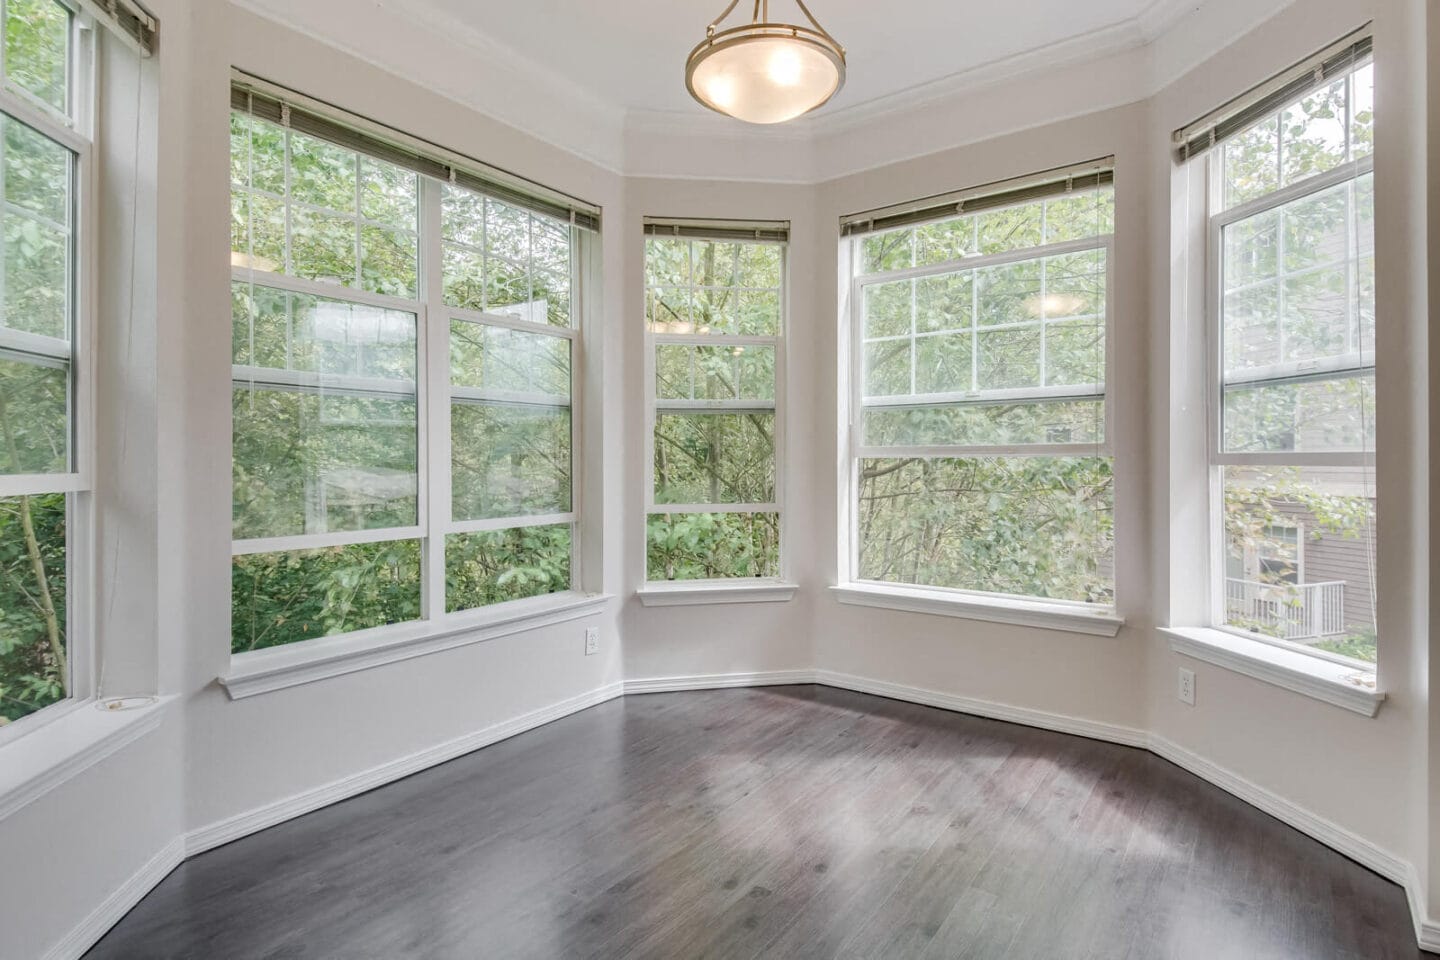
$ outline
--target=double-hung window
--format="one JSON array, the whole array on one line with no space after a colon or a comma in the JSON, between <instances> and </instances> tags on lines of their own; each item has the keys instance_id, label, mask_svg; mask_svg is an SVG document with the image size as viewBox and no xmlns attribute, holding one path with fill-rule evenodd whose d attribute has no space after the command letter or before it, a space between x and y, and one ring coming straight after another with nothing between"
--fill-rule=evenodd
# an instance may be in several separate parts
<instances>
[{"instance_id":1,"label":"double-hung window","mask_svg":"<svg viewBox=\"0 0 1440 960\"><path fill-rule=\"evenodd\" d=\"M789 229L785 224L647 220L646 225L647 412L652 478L647 487L647 580L652 582L755 578L776 579L781 576L781 490L778 472L782 425L777 414L784 361L785 249Z\"/></svg>"},{"instance_id":2,"label":"double-hung window","mask_svg":"<svg viewBox=\"0 0 1440 960\"><path fill-rule=\"evenodd\" d=\"M1373 139L1373 74L1368 37L1350 38L1282 77L1208 128L1182 132L1182 158L1208 165L1211 365L1210 461L1213 466L1213 623L1246 635L1344 662L1374 663L1376 566L1374 463L1375 435L1375 313ZM1196 142L1217 145L1196 159L1190 151Z\"/></svg>"},{"instance_id":3,"label":"double-hung window","mask_svg":"<svg viewBox=\"0 0 1440 960\"><path fill-rule=\"evenodd\" d=\"M570 590L575 580L571 404L583 261L596 211L534 186L493 180L456 158L354 118L336 116L301 97L243 78L232 91L233 556L232 651L237 654L316 637L448 616L488 605Z\"/></svg>"},{"instance_id":4,"label":"double-hung window","mask_svg":"<svg viewBox=\"0 0 1440 960\"><path fill-rule=\"evenodd\" d=\"M4 37L0 47L0 324L0 727L68 698L89 696L82 620L86 605L86 530L93 471L90 416L89 294L88 210L92 170L90 68L79 15L55 0L9 0L1 5Z\"/></svg>"},{"instance_id":5,"label":"double-hung window","mask_svg":"<svg viewBox=\"0 0 1440 960\"><path fill-rule=\"evenodd\" d=\"M1113 176L1107 160L844 219L842 247L853 267L849 309L849 529L841 562L847 580L1082 605L1088 613L1114 607L1113 474L1107 427L1107 333L1112 297Z\"/></svg>"}]
</instances>

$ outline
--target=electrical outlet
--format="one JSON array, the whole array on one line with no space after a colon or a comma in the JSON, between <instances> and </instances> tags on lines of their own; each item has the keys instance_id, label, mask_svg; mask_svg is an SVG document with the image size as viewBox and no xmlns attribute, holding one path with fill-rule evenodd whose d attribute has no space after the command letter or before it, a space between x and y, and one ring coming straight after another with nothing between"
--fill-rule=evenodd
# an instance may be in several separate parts
<instances>
[{"instance_id":1,"label":"electrical outlet","mask_svg":"<svg viewBox=\"0 0 1440 960\"><path fill-rule=\"evenodd\" d=\"M1188 705L1194 706L1195 700L1195 674L1193 670L1183 667L1179 668L1177 695L1180 701Z\"/></svg>"},{"instance_id":2,"label":"electrical outlet","mask_svg":"<svg viewBox=\"0 0 1440 960\"><path fill-rule=\"evenodd\" d=\"M599 650L600 631L598 627L592 626L586 628L585 637L585 655L588 656L598 654Z\"/></svg>"}]
</instances>

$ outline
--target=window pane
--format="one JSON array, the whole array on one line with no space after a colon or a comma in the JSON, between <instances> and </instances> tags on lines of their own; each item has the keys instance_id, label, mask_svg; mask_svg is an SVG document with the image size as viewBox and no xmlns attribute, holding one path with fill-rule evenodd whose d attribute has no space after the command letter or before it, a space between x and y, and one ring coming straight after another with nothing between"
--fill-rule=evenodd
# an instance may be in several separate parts
<instances>
[{"instance_id":1,"label":"window pane","mask_svg":"<svg viewBox=\"0 0 1440 960\"><path fill-rule=\"evenodd\" d=\"M238 112L232 114L231 139L232 219L232 264L410 299L418 294L418 177L408 170Z\"/></svg>"},{"instance_id":2,"label":"window pane","mask_svg":"<svg viewBox=\"0 0 1440 960\"><path fill-rule=\"evenodd\" d=\"M540 324L571 326L571 263L573 255L571 229L565 224L457 187L445 185L442 193L443 281L445 302L452 306L504 315Z\"/></svg>"},{"instance_id":3,"label":"window pane","mask_svg":"<svg viewBox=\"0 0 1440 960\"><path fill-rule=\"evenodd\" d=\"M451 387L467 387L492 392L546 396L568 400L571 393L571 343L565 338L486 325L455 319L450 324Z\"/></svg>"},{"instance_id":4,"label":"window pane","mask_svg":"<svg viewBox=\"0 0 1440 960\"><path fill-rule=\"evenodd\" d=\"M63 493L37 496L0 498L0 727L68 697L70 680L66 615L66 498Z\"/></svg>"},{"instance_id":5,"label":"window pane","mask_svg":"<svg viewBox=\"0 0 1440 960\"><path fill-rule=\"evenodd\" d=\"M69 340L71 287L70 268L71 245L70 240L71 209L70 190L72 155L67 149L16 120L0 115L3 134L5 210L3 214L4 268L4 314L0 326L63 340Z\"/></svg>"},{"instance_id":6,"label":"window pane","mask_svg":"<svg viewBox=\"0 0 1440 960\"><path fill-rule=\"evenodd\" d=\"M861 441L868 446L924 446L954 444L971 445L1082 443L1100 443L1104 440L1103 400L1057 400L1011 403L971 403L917 406L873 407L864 410Z\"/></svg>"},{"instance_id":7,"label":"window pane","mask_svg":"<svg viewBox=\"0 0 1440 960\"><path fill-rule=\"evenodd\" d=\"M679 344L656 344L656 396L660 399L729 400L740 399L774 401L775 349L769 346L743 345L716 347Z\"/></svg>"},{"instance_id":8,"label":"window pane","mask_svg":"<svg viewBox=\"0 0 1440 960\"><path fill-rule=\"evenodd\" d=\"M570 589L572 554L572 532L570 524L556 524L446 536L446 606L448 612L472 609L507 601L562 591Z\"/></svg>"},{"instance_id":9,"label":"window pane","mask_svg":"<svg viewBox=\"0 0 1440 960\"><path fill-rule=\"evenodd\" d=\"M773 243L725 242L653 237L647 239L646 282L646 325L656 333L777 336L780 328L781 246Z\"/></svg>"},{"instance_id":10,"label":"window pane","mask_svg":"<svg viewBox=\"0 0 1440 960\"><path fill-rule=\"evenodd\" d=\"M382 397L329 389L304 390L237 383L234 390L234 480L233 537L240 539L414 526L417 522L416 407L414 398Z\"/></svg>"},{"instance_id":11,"label":"window pane","mask_svg":"<svg viewBox=\"0 0 1440 960\"><path fill-rule=\"evenodd\" d=\"M0 351L0 475L62 473L69 471L70 428L69 423L69 363L58 360L46 360Z\"/></svg>"},{"instance_id":12,"label":"window pane","mask_svg":"<svg viewBox=\"0 0 1440 960\"><path fill-rule=\"evenodd\" d=\"M456 521L570 512L571 506L571 413L569 408L515 403L456 401L451 406L452 481L452 516Z\"/></svg>"},{"instance_id":13,"label":"window pane","mask_svg":"<svg viewBox=\"0 0 1440 960\"><path fill-rule=\"evenodd\" d=\"M981 254L993 254L1040 245L1043 241L1043 202L1036 202L1018 206L979 213L976 217L979 240L978 245Z\"/></svg>"},{"instance_id":14,"label":"window pane","mask_svg":"<svg viewBox=\"0 0 1440 960\"><path fill-rule=\"evenodd\" d=\"M1376 585L1375 494L1371 472L1363 467L1292 468L1226 468L1223 472L1224 509L1223 518L1226 549L1225 622L1232 627L1371 663L1376 659L1375 591Z\"/></svg>"},{"instance_id":15,"label":"window pane","mask_svg":"<svg viewBox=\"0 0 1440 960\"><path fill-rule=\"evenodd\" d=\"M1281 185L1286 186L1333 168L1347 160L1346 97L1346 81L1342 79L1312 93L1284 111L1281 117Z\"/></svg>"},{"instance_id":16,"label":"window pane","mask_svg":"<svg viewBox=\"0 0 1440 960\"><path fill-rule=\"evenodd\" d=\"M297 551L235 556L232 561L232 653L238 654L319 637L418 619L421 615L420 540L405 540Z\"/></svg>"},{"instance_id":17,"label":"window pane","mask_svg":"<svg viewBox=\"0 0 1440 960\"><path fill-rule=\"evenodd\" d=\"M647 578L652 581L779 576L779 515L774 513L687 513L649 515L647 527Z\"/></svg>"},{"instance_id":18,"label":"window pane","mask_svg":"<svg viewBox=\"0 0 1440 960\"><path fill-rule=\"evenodd\" d=\"M656 417L654 442L655 458L655 501L661 503L772 503L775 498L774 413L737 414L697 413L660 413Z\"/></svg>"},{"instance_id":19,"label":"window pane","mask_svg":"<svg viewBox=\"0 0 1440 960\"><path fill-rule=\"evenodd\" d=\"M912 228L887 232L870 234L863 237L861 243L861 273L866 274L905 269L914 266L913 248L915 232ZM970 226L973 241L973 221Z\"/></svg>"},{"instance_id":20,"label":"window pane","mask_svg":"<svg viewBox=\"0 0 1440 960\"><path fill-rule=\"evenodd\" d=\"M1373 152L1374 135L1374 87L1373 64L1368 64L1353 73L1350 78L1351 114L1351 146L1352 156L1357 157L1368 155Z\"/></svg>"},{"instance_id":21,"label":"window pane","mask_svg":"<svg viewBox=\"0 0 1440 960\"><path fill-rule=\"evenodd\" d=\"M1229 208L1272 192L1279 188L1279 118L1270 118L1225 142L1223 157L1224 205Z\"/></svg>"},{"instance_id":22,"label":"window pane","mask_svg":"<svg viewBox=\"0 0 1440 960\"><path fill-rule=\"evenodd\" d=\"M1373 175L1368 175L1298 199L1278 209L1226 226L1223 231L1224 315L1226 375L1283 364L1347 359L1351 365L1373 362L1373 282L1370 278L1373 260Z\"/></svg>"},{"instance_id":23,"label":"window pane","mask_svg":"<svg viewBox=\"0 0 1440 960\"><path fill-rule=\"evenodd\" d=\"M62 5L52 0L7 0L5 7L5 51L6 77L10 82L32 94L44 103L63 113L67 111L67 91L70 14Z\"/></svg>"},{"instance_id":24,"label":"window pane","mask_svg":"<svg viewBox=\"0 0 1440 960\"><path fill-rule=\"evenodd\" d=\"M1107 458L1012 457L983 459L893 459L860 461L858 525L861 579L1104 604L1113 603L1113 493L1111 461Z\"/></svg>"},{"instance_id":25,"label":"window pane","mask_svg":"<svg viewBox=\"0 0 1440 960\"><path fill-rule=\"evenodd\" d=\"M237 366L233 410L234 474L234 536L239 539L415 525L418 518L417 482L416 315L236 283L233 288L232 348Z\"/></svg>"},{"instance_id":26,"label":"window pane","mask_svg":"<svg viewBox=\"0 0 1440 960\"><path fill-rule=\"evenodd\" d=\"M1375 449L1375 381L1373 372L1353 376L1267 385L1227 386L1224 396L1225 451L1230 452L1361 452Z\"/></svg>"}]
</instances>

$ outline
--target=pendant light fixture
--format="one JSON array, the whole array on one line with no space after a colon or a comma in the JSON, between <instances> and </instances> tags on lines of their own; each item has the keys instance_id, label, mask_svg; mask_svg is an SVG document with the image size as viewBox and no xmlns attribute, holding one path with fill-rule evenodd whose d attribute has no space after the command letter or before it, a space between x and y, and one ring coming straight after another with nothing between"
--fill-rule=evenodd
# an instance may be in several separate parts
<instances>
[{"instance_id":1,"label":"pendant light fixture","mask_svg":"<svg viewBox=\"0 0 1440 960\"><path fill-rule=\"evenodd\" d=\"M718 29L740 2L733 0L707 28L706 39L696 46L687 59L686 82L688 90L703 106L747 122L767 125L791 120L826 103L842 87L845 76L845 51L812 15L802 0L793 1L810 25L770 22L769 0L754 0L751 23Z\"/></svg>"}]
</instances>

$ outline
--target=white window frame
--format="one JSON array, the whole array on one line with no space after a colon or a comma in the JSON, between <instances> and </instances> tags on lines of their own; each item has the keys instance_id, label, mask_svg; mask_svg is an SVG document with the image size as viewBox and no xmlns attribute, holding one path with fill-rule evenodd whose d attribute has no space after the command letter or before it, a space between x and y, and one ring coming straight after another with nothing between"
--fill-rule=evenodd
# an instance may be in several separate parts
<instances>
[{"instance_id":1,"label":"white window frame","mask_svg":"<svg viewBox=\"0 0 1440 960\"><path fill-rule=\"evenodd\" d=\"M845 457L841 480L840 586L835 589L841 602L913 610L1113 636L1120 626L1121 585L1116 577L1112 583L1112 603L1106 604L927 585L893 583L860 578L859 497L861 460L878 458L1057 457L1114 458L1114 406L1110 393L1114 367L1115 256L1113 232L992 254L967 256L921 267L870 273L854 273L866 234L841 240L841 276L849 276L848 303L842 305L842 440ZM864 287L873 284L944 275L1092 250L1105 251L1105 383L1088 390L1083 386L1041 387L864 399ZM863 443L863 415L867 408L951 402L1000 402L1031 399L1100 399L1103 436L1099 442L1011 444L944 444L876 446ZM973 338L980 330L977 313L970 328ZM1043 372L1044 336L1042 332L1041 363ZM1031 200L1011 205L1004 209L1027 205Z\"/></svg>"},{"instance_id":2,"label":"white window frame","mask_svg":"<svg viewBox=\"0 0 1440 960\"><path fill-rule=\"evenodd\" d=\"M582 592L581 541L583 382L583 340L591 304L588 263L599 254L596 234L570 223L570 325L565 327L530 321L512 315L455 308L445 303L442 215L443 181L417 173L416 286L414 299L401 298L336 283L306 279L244 265L233 266L231 281L408 313L416 317L416 376L417 523L410 526L232 540L232 556L305 550L333 546L418 540L421 558L421 615L415 619L231 654L231 668L222 681L234 699L360 668L355 663L387 662L413 655L416 648L445 649L458 631L475 630L475 640L508 633L517 621L556 622L582 615L605 598ZM571 349L571 393L567 404L571 418L571 511L460 522L452 518L450 410L451 398L449 335L451 318L567 340ZM571 533L569 589L452 612L446 612L446 542L449 535L568 522ZM540 397L475 390L475 398L535 402ZM309 381L356 379L296 372L290 379ZM277 371L269 370L254 382L273 383ZM357 231L366 224L357 203ZM410 232L387 224L373 224L395 232ZM235 375L229 388L248 382ZM289 177L289 137L285 150ZM392 388L398 381L380 381Z\"/></svg>"},{"instance_id":3,"label":"white window frame","mask_svg":"<svg viewBox=\"0 0 1440 960\"><path fill-rule=\"evenodd\" d=\"M0 348L70 364L70 470L64 473L0 475L0 497L67 493L66 536L65 636L69 696L0 728L0 745L59 718L98 695L93 615L95 583L94 461L97 449L95 433L95 378L96 306L98 298L98 232L95 228L99 180L94 143L96 120L95 24L91 17L71 3L60 3L70 11L70 71L65 115L7 80L0 46L0 110L69 150L74 156L71 177L73 227L71 231L72 283L71 342L0 328ZM0 28L4 22L4 4L0 1Z\"/></svg>"},{"instance_id":4,"label":"white window frame","mask_svg":"<svg viewBox=\"0 0 1440 960\"><path fill-rule=\"evenodd\" d=\"M646 605L667 605L663 595L671 595L675 603L683 603L690 592L707 592L716 597L730 595L738 601L787 600L793 596L787 545L785 461L786 354L789 314L789 241L718 240L714 242L757 243L778 247L780 255L779 313L777 332L772 336L654 332L645 322L645 412L644 435L645 492L640 564L643 576L639 594ZM762 413L774 416L774 503L658 504L655 499L655 428L659 413ZM648 524L653 515L692 513L775 513L779 531L776 575L768 577L720 578L677 580L650 579ZM660 345L706 346L719 348L756 346L773 348L775 373L774 400L701 400L659 399L656 394L656 358ZM766 288L732 287L736 293ZM689 286L692 296L698 288L692 275ZM693 242L707 242L705 237L689 237ZM648 299L650 287L646 281L642 286Z\"/></svg>"},{"instance_id":5,"label":"white window frame","mask_svg":"<svg viewBox=\"0 0 1440 960\"><path fill-rule=\"evenodd\" d=\"M1205 164L1206 222L1205 291L1207 386L1207 430L1209 521L1209 629L1353 669L1374 671L1375 665L1286 640L1240 629L1227 623L1226 578L1227 539L1224 528L1223 469L1229 467L1266 466L1295 467L1362 467L1373 471L1376 459L1374 449L1354 452L1226 452L1224 448L1224 314L1223 235L1226 227L1373 173L1373 153L1229 208L1224 208L1224 147L1221 143L1197 161ZM1377 367L1372 353L1369 364L1294 362L1268 376L1246 376L1247 383L1287 382L1287 378L1329 373L1375 374ZM1346 129L1348 138L1351 127L1347 103ZM1303 556L1303 535L1297 552ZM1369 60L1352 66L1357 71ZM1283 258L1283 247L1276 256Z\"/></svg>"}]
</instances>

